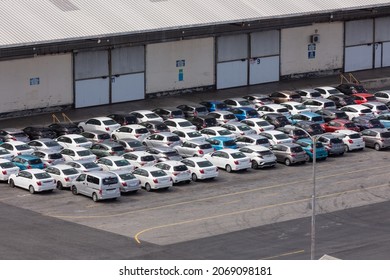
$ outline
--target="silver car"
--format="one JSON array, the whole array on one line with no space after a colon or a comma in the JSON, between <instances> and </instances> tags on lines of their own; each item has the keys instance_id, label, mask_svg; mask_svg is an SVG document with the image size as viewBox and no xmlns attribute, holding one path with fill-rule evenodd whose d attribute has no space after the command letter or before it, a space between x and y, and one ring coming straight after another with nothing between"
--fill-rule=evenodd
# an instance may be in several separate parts
<instances>
[{"instance_id":1,"label":"silver car","mask_svg":"<svg viewBox=\"0 0 390 280\"><path fill-rule=\"evenodd\" d=\"M283 163L287 166L290 166L291 164L300 163L304 164L307 160L307 156L305 151L304 151L300 145L293 143L285 143L281 144L278 144L270 148L276 157L278 163L279 162Z\"/></svg>"},{"instance_id":2,"label":"silver car","mask_svg":"<svg viewBox=\"0 0 390 280\"><path fill-rule=\"evenodd\" d=\"M325 133L318 137L317 141L322 143L327 151L329 155L343 155L345 151L344 143L343 143L342 139L339 138L337 134L333 133Z\"/></svg>"},{"instance_id":3,"label":"silver car","mask_svg":"<svg viewBox=\"0 0 390 280\"><path fill-rule=\"evenodd\" d=\"M179 137L175 134L171 132L159 132L161 133L156 133L148 136L142 141L143 145L147 146L148 147L173 147L177 145L180 145L182 142Z\"/></svg>"},{"instance_id":4,"label":"silver car","mask_svg":"<svg viewBox=\"0 0 390 280\"><path fill-rule=\"evenodd\" d=\"M366 146L371 147L378 151L382 149L384 149L390 147L390 133L387 129L375 128L371 128L373 129L368 129L361 131L361 134Z\"/></svg>"},{"instance_id":5,"label":"silver car","mask_svg":"<svg viewBox=\"0 0 390 280\"><path fill-rule=\"evenodd\" d=\"M183 157L202 157L206 154L209 153L214 152L214 148L211 145L211 144L204 140L190 140L183 142L182 145L175 146L174 149Z\"/></svg>"},{"instance_id":6,"label":"silver car","mask_svg":"<svg viewBox=\"0 0 390 280\"><path fill-rule=\"evenodd\" d=\"M250 146L245 146L239 149L239 151L243 153L251 159L251 165L253 169L263 168L266 167L274 167L276 164L276 157L272 152L270 149L260 145L248 145Z\"/></svg>"}]
</instances>

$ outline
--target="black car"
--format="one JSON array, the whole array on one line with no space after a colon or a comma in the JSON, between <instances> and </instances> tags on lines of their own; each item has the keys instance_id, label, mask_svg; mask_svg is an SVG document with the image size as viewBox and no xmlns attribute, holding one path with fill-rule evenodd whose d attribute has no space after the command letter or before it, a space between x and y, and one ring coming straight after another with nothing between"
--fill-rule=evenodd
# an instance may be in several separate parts
<instances>
[{"instance_id":1,"label":"black car","mask_svg":"<svg viewBox=\"0 0 390 280\"><path fill-rule=\"evenodd\" d=\"M291 123L289 121L284 115L276 113L270 113L262 116L261 118L267 121L271 124L275 126L275 128L282 127Z\"/></svg>"},{"instance_id":2,"label":"black car","mask_svg":"<svg viewBox=\"0 0 390 280\"><path fill-rule=\"evenodd\" d=\"M188 119L192 124L196 126L198 130L202 129L206 127L218 126L218 122L217 122L216 118L215 118L211 116L204 116L202 117L196 117L188 118Z\"/></svg>"},{"instance_id":3,"label":"black car","mask_svg":"<svg viewBox=\"0 0 390 280\"><path fill-rule=\"evenodd\" d=\"M169 128L168 127L164 122L156 121L146 121L148 122L143 122L139 124L143 126L149 131L149 132L153 134L153 133L164 132L170 132Z\"/></svg>"},{"instance_id":4,"label":"black car","mask_svg":"<svg viewBox=\"0 0 390 280\"><path fill-rule=\"evenodd\" d=\"M335 119L349 119L347 114L343 111L335 109L322 109L314 112L322 116L325 122L328 122Z\"/></svg>"},{"instance_id":5,"label":"black car","mask_svg":"<svg viewBox=\"0 0 390 280\"><path fill-rule=\"evenodd\" d=\"M347 95L350 95L356 93L368 93L368 92L364 87L364 86L360 84L350 83L342 83L336 87L339 91Z\"/></svg>"},{"instance_id":6,"label":"black car","mask_svg":"<svg viewBox=\"0 0 390 280\"><path fill-rule=\"evenodd\" d=\"M47 127L41 126L28 126L30 127L25 127L23 130L23 132L27 134L30 140L33 140L43 138L49 138L53 139L57 137L57 134L51 129Z\"/></svg>"},{"instance_id":7,"label":"black car","mask_svg":"<svg viewBox=\"0 0 390 280\"><path fill-rule=\"evenodd\" d=\"M185 116L182 110L177 108L157 108L153 110L151 110L165 120L175 118L184 118Z\"/></svg>"},{"instance_id":8,"label":"black car","mask_svg":"<svg viewBox=\"0 0 390 280\"><path fill-rule=\"evenodd\" d=\"M126 125L132 124L136 124L138 123L137 118L133 115L123 112L116 112L118 113L113 113L107 116L108 117L112 119L121 125L121 126Z\"/></svg>"},{"instance_id":9,"label":"black car","mask_svg":"<svg viewBox=\"0 0 390 280\"><path fill-rule=\"evenodd\" d=\"M352 120L352 121L361 131L366 129L377 128L384 128L384 125L376 118L369 117L365 116L362 116L358 117L354 117Z\"/></svg>"},{"instance_id":10,"label":"black car","mask_svg":"<svg viewBox=\"0 0 390 280\"><path fill-rule=\"evenodd\" d=\"M355 104L354 99L353 97L343 94L334 94L330 96L327 99L334 101L334 104L335 102L337 108L339 108L347 105L351 105Z\"/></svg>"},{"instance_id":11,"label":"black car","mask_svg":"<svg viewBox=\"0 0 390 280\"><path fill-rule=\"evenodd\" d=\"M311 135L317 135L325 133L320 124L310 121L301 121L295 124L295 126L299 128L303 129Z\"/></svg>"},{"instance_id":12,"label":"black car","mask_svg":"<svg viewBox=\"0 0 390 280\"><path fill-rule=\"evenodd\" d=\"M48 127L56 133L57 137L68 134L80 134L81 132L80 128L74 123L60 123L56 122L49 125Z\"/></svg>"}]
</instances>

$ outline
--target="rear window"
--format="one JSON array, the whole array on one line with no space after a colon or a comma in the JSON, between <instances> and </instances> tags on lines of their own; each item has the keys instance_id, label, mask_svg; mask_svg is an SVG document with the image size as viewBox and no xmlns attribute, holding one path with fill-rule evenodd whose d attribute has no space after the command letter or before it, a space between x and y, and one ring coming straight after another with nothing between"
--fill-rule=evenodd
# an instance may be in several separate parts
<instances>
[{"instance_id":1,"label":"rear window","mask_svg":"<svg viewBox=\"0 0 390 280\"><path fill-rule=\"evenodd\" d=\"M221 135L231 135L232 134L231 131L224 129L226 130L221 130L217 132Z\"/></svg>"},{"instance_id":2,"label":"rear window","mask_svg":"<svg viewBox=\"0 0 390 280\"><path fill-rule=\"evenodd\" d=\"M110 135L108 133L105 133L97 135L97 138L100 140L106 140L110 139Z\"/></svg>"},{"instance_id":3,"label":"rear window","mask_svg":"<svg viewBox=\"0 0 390 280\"><path fill-rule=\"evenodd\" d=\"M59 146L58 142L54 141L48 141L50 142L45 142L45 145L49 147L55 147Z\"/></svg>"},{"instance_id":4,"label":"rear window","mask_svg":"<svg viewBox=\"0 0 390 280\"><path fill-rule=\"evenodd\" d=\"M381 132L380 135L382 138L390 138L390 132Z\"/></svg>"},{"instance_id":5,"label":"rear window","mask_svg":"<svg viewBox=\"0 0 390 280\"><path fill-rule=\"evenodd\" d=\"M225 146L235 146L236 144L234 140L227 140L229 141L224 141L223 144Z\"/></svg>"},{"instance_id":6,"label":"rear window","mask_svg":"<svg viewBox=\"0 0 390 280\"><path fill-rule=\"evenodd\" d=\"M187 166L183 164L183 165L174 166L173 169L175 171L184 171L188 170Z\"/></svg>"},{"instance_id":7,"label":"rear window","mask_svg":"<svg viewBox=\"0 0 390 280\"><path fill-rule=\"evenodd\" d=\"M258 116L258 112L255 110L248 110L247 113L248 116Z\"/></svg>"},{"instance_id":8,"label":"rear window","mask_svg":"<svg viewBox=\"0 0 390 280\"><path fill-rule=\"evenodd\" d=\"M80 137L78 138L74 138L75 143L85 143L89 141L84 137Z\"/></svg>"},{"instance_id":9,"label":"rear window","mask_svg":"<svg viewBox=\"0 0 390 280\"><path fill-rule=\"evenodd\" d=\"M202 149L212 149L212 148L211 144L207 143L208 144L203 144L199 145L199 148Z\"/></svg>"},{"instance_id":10,"label":"rear window","mask_svg":"<svg viewBox=\"0 0 390 280\"><path fill-rule=\"evenodd\" d=\"M28 161L30 162L28 163L33 164L42 164L42 160L40 159L32 159Z\"/></svg>"},{"instance_id":11,"label":"rear window","mask_svg":"<svg viewBox=\"0 0 390 280\"><path fill-rule=\"evenodd\" d=\"M311 97L321 97L321 94L318 92L312 92L311 95Z\"/></svg>"},{"instance_id":12,"label":"rear window","mask_svg":"<svg viewBox=\"0 0 390 280\"><path fill-rule=\"evenodd\" d=\"M234 152L236 153L232 153L231 156L235 159L245 158L246 157L245 154L244 154L240 152Z\"/></svg>"},{"instance_id":13,"label":"rear window","mask_svg":"<svg viewBox=\"0 0 390 280\"><path fill-rule=\"evenodd\" d=\"M332 102L325 102L324 104L324 108L330 107L334 107L334 103Z\"/></svg>"},{"instance_id":14,"label":"rear window","mask_svg":"<svg viewBox=\"0 0 390 280\"><path fill-rule=\"evenodd\" d=\"M340 91L336 89L331 89L327 91L331 94L336 94L340 93Z\"/></svg>"},{"instance_id":15,"label":"rear window","mask_svg":"<svg viewBox=\"0 0 390 280\"><path fill-rule=\"evenodd\" d=\"M189 132L187 133L188 137L192 138L197 137L201 137L202 135L202 134L196 131L197 132Z\"/></svg>"},{"instance_id":16,"label":"rear window","mask_svg":"<svg viewBox=\"0 0 390 280\"><path fill-rule=\"evenodd\" d=\"M214 165L210 162L206 160L207 161L202 161L197 163L200 168L201 166L201 168L213 166Z\"/></svg>"},{"instance_id":17,"label":"rear window","mask_svg":"<svg viewBox=\"0 0 390 280\"><path fill-rule=\"evenodd\" d=\"M80 173L74 168L70 168L62 170L65 175L74 175Z\"/></svg>"},{"instance_id":18,"label":"rear window","mask_svg":"<svg viewBox=\"0 0 390 280\"><path fill-rule=\"evenodd\" d=\"M49 173L43 172L42 173L38 173L34 174L35 178L38 179L46 179L51 178L51 175Z\"/></svg>"},{"instance_id":19,"label":"rear window","mask_svg":"<svg viewBox=\"0 0 390 280\"><path fill-rule=\"evenodd\" d=\"M126 181L127 180L131 180L136 178L133 174L129 173L124 173L126 174L120 174L119 176L122 180Z\"/></svg>"},{"instance_id":20,"label":"rear window","mask_svg":"<svg viewBox=\"0 0 390 280\"><path fill-rule=\"evenodd\" d=\"M289 139L289 138L286 134L282 133L280 134L275 134L274 137L278 140Z\"/></svg>"},{"instance_id":21,"label":"rear window","mask_svg":"<svg viewBox=\"0 0 390 280\"><path fill-rule=\"evenodd\" d=\"M314 130L322 130L321 126L319 124L315 123L316 124L311 124L310 127Z\"/></svg>"},{"instance_id":22,"label":"rear window","mask_svg":"<svg viewBox=\"0 0 390 280\"><path fill-rule=\"evenodd\" d=\"M260 121L255 123L259 126L269 126L270 124L266 121Z\"/></svg>"},{"instance_id":23,"label":"rear window","mask_svg":"<svg viewBox=\"0 0 390 280\"><path fill-rule=\"evenodd\" d=\"M289 96L291 97L289 98L294 99L301 99L301 96L298 94L293 94Z\"/></svg>"},{"instance_id":24,"label":"rear window","mask_svg":"<svg viewBox=\"0 0 390 280\"><path fill-rule=\"evenodd\" d=\"M2 155L11 154L8 152L9 151L3 148L0 148L0 155Z\"/></svg>"},{"instance_id":25,"label":"rear window","mask_svg":"<svg viewBox=\"0 0 390 280\"><path fill-rule=\"evenodd\" d=\"M81 150L83 151L79 151L76 153L80 156L87 156L92 155L92 152L89 150Z\"/></svg>"},{"instance_id":26,"label":"rear window","mask_svg":"<svg viewBox=\"0 0 390 280\"><path fill-rule=\"evenodd\" d=\"M350 133L349 138L354 139L359 139L360 137L361 136L357 133L353 134L351 134Z\"/></svg>"},{"instance_id":27,"label":"rear window","mask_svg":"<svg viewBox=\"0 0 390 280\"><path fill-rule=\"evenodd\" d=\"M341 139L337 138L332 138L331 140L330 138L330 143L335 144L339 144L343 143Z\"/></svg>"},{"instance_id":28,"label":"rear window","mask_svg":"<svg viewBox=\"0 0 390 280\"><path fill-rule=\"evenodd\" d=\"M184 121L182 122L177 123L180 125L178 126L185 127L189 127L194 125L190 122L188 121Z\"/></svg>"},{"instance_id":29,"label":"rear window","mask_svg":"<svg viewBox=\"0 0 390 280\"><path fill-rule=\"evenodd\" d=\"M127 124L135 124L137 123L137 119L133 117L129 116L127 116L124 118Z\"/></svg>"},{"instance_id":30,"label":"rear window","mask_svg":"<svg viewBox=\"0 0 390 280\"><path fill-rule=\"evenodd\" d=\"M352 123L346 123L344 126L347 128L356 128L356 125Z\"/></svg>"},{"instance_id":31,"label":"rear window","mask_svg":"<svg viewBox=\"0 0 390 280\"><path fill-rule=\"evenodd\" d=\"M158 124L154 127L156 127L156 129L161 130L167 129L167 126L164 124Z\"/></svg>"},{"instance_id":32,"label":"rear window","mask_svg":"<svg viewBox=\"0 0 390 280\"><path fill-rule=\"evenodd\" d=\"M295 129L294 131L293 129L293 135L298 136L307 136L307 133L303 130L299 129Z\"/></svg>"},{"instance_id":33,"label":"rear window","mask_svg":"<svg viewBox=\"0 0 390 280\"><path fill-rule=\"evenodd\" d=\"M323 119L321 116L314 116L316 117L312 117L312 121L316 122L320 122L324 120Z\"/></svg>"},{"instance_id":34,"label":"rear window","mask_svg":"<svg viewBox=\"0 0 390 280\"><path fill-rule=\"evenodd\" d=\"M50 159L59 159L63 157L62 154L58 153L52 153L54 154L49 154L48 157Z\"/></svg>"},{"instance_id":35,"label":"rear window","mask_svg":"<svg viewBox=\"0 0 390 280\"><path fill-rule=\"evenodd\" d=\"M129 141L127 142L129 146L134 148L135 147L139 147L143 146L141 142L137 141Z\"/></svg>"},{"instance_id":36,"label":"rear window","mask_svg":"<svg viewBox=\"0 0 390 280\"><path fill-rule=\"evenodd\" d=\"M139 128L134 131L138 134L145 134L149 132L146 128Z\"/></svg>"},{"instance_id":37,"label":"rear window","mask_svg":"<svg viewBox=\"0 0 390 280\"><path fill-rule=\"evenodd\" d=\"M152 113L145 114L146 117L151 119L156 118L160 118L157 114L153 113Z\"/></svg>"},{"instance_id":38,"label":"rear window","mask_svg":"<svg viewBox=\"0 0 390 280\"><path fill-rule=\"evenodd\" d=\"M13 133L12 132L9 134L15 137L27 137L27 135L25 133L21 132L17 132Z\"/></svg>"},{"instance_id":39,"label":"rear window","mask_svg":"<svg viewBox=\"0 0 390 280\"><path fill-rule=\"evenodd\" d=\"M206 117L205 122L208 126L213 126L217 125L217 122L215 118L207 118Z\"/></svg>"},{"instance_id":40,"label":"rear window","mask_svg":"<svg viewBox=\"0 0 390 280\"><path fill-rule=\"evenodd\" d=\"M269 142L267 138L259 138L261 139L257 139L256 142L257 145L269 144Z\"/></svg>"},{"instance_id":41,"label":"rear window","mask_svg":"<svg viewBox=\"0 0 390 280\"><path fill-rule=\"evenodd\" d=\"M118 152L125 151L124 147L122 146L115 146L110 149L113 151Z\"/></svg>"},{"instance_id":42,"label":"rear window","mask_svg":"<svg viewBox=\"0 0 390 280\"><path fill-rule=\"evenodd\" d=\"M165 152L164 154L168 157L180 156L179 155L176 151L171 151L169 152Z\"/></svg>"},{"instance_id":43,"label":"rear window","mask_svg":"<svg viewBox=\"0 0 390 280\"><path fill-rule=\"evenodd\" d=\"M88 169L90 168L94 168L99 167L96 163L92 162L85 162L87 163L83 163L83 166Z\"/></svg>"},{"instance_id":44,"label":"rear window","mask_svg":"<svg viewBox=\"0 0 390 280\"><path fill-rule=\"evenodd\" d=\"M252 129L248 126L246 125L240 125L239 127L238 125L238 129L241 131L248 131Z\"/></svg>"},{"instance_id":45,"label":"rear window","mask_svg":"<svg viewBox=\"0 0 390 280\"><path fill-rule=\"evenodd\" d=\"M221 110L223 110L227 108L227 105L224 103L220 103L215 105L216 109Z\"/></svg>"},{"instance_id":46,"label":"rear window","mask_svg":"<svg viewBox=\"0 0 390 280\"><path fill-rule=\"evenodd\" d=\"M17 166L13 163L11 162L3 162L5 163L0 163L0 167L4 169L15 167Z\"/></svg>"},{"instance_id":47,"label":"rear window","mask_svg":"<svg viewBox=\"0 0 390 280\"><path fill-rule=\"evenodd\" d=\"M150 161L154 161L155 160L154 156L150 155L146 155L148 156L143 156L141 157L141 161L150 162Z\"/></svg>"},{"instance_id":48,"label":"rear window","mask_svg":"<svg viewBox=\"0 0 390 280\"><path fill-rule=\"evenodd\" d=\"M379 105L375 108L377 108L377 110L388 110L388 109L386 105Z\"/></svg>"},{"instance_id":49,"label":"rear window","mask_svg":"<svg viewBox=\"0 0 390 280\"><path fill-rule=\"evenodd\" d=\"M236 118L234 114L226 114L225 116L224 114L224 119L231 120Z\"/></svg>"},{"instance_id":50,"label":"rear window","mask_svg":"<svg viewBox=\"0 0 390 280\"><path fill-rule=\"evenodd\" d=\"M278 111L276 112L283 113L288 113L289 112L287 108L281 108L276 110Z\"/></svg>"},{"instance_id":51,"label":"rear window","mask_svg":"<svg viewBox=\"0 0 390 280\"><path fill-rule=\"evenodd\" d=\"M160 177L168 175L162 170L155 170L157 171L152 171L150 172L153 177Z\"/></svg>"},{"instance_id":52,"label":"rear window","mask_svg":"<svg viewBox=\"0 0 390 280\"><path fill-rule=\"evenodd\" d=\"M170 136L166 138L168 139L166 140L173 142L180 141L180 138L177 136Z\"/></svg>"},{"instance_id":53,"label":"rear window","mask_svg":"<svg viewBox=\"0 0 390 280\"><path fill-rule=\"evenodd\" d=\"M290 148L291 152L298 153L303 151L302 147L298 146L294 147L292 147Z\"/></svg>"},{"instance_id":54,"label":"rear window","mask_svg":"<svg viewBox=\"0 0 390 280\"><path fill-rule=\"evenodd\" d=\"M116 177L105 177L107 178L103 178L102 183L104 185L108 185L117 184L118 182L118 178Z\"/></svg>"},{"instance_id":55,"label":"rear window","mask_svg":"<svg viewBox=\"0 0 390 280\"><path fill-rule=\"evenodd\" d=\"M373 125L376 125L381 126L381 122L377 119L372 119L368 121Z\"/></svg>"},{"instance_id":56,"label":"rear window","mask_svg":"<svg viewBox=\"0 0 390 280\"><path fill-rule=\"evenodd\" d=\"M367 96L366 99L368 101L376 101L376 100L375 96Z\"/></svg>"},{"instance_id":57,"label":"rear window","mask_svg":"<svg viewBox=\"0 0 390 280\"><path fill-rule=\"evenodd\" d=\"M171 114L172 116L176 116L179 117L183 116L183 112L179 110L174 110L176 111L172 111Z\"/></svg>"},{"instance_id":58,"label":"rear window","mask_svg":"<svg viewBox=\"0 0 390 280\"><path fill-rule=\"evenodd\" d=\"M115 125L118 123L116 121L112 120L106 120L102 122L104 123L104 124L108 126L111 125Z\"/></svg>"},{"instance_id":59,"label":"rear window","mask_svg":"<svg viewBox=\"0 0 390 280\"><path fill-rule=\"evenodd\" d=\"M241 105L239 106L251 106L251 103L250 102L246 100L241 100L243 101L239 101L237 102Z\"/></svg>"},{"instance_id":60,"label":"rear window","mask_svg":"<svg viewBox=\"0 0 390 280\"><path fill-rule=\"evenodd\" d=\"M263 156L271 156L274 154L270 151L262 151L257 153L260 155Z\"/></svg>"},{"instance_id":61,"label":"rear window","mask_svg":"<svg viewBox=\"0 0 390 280\"><path fill-rule=\"evenodd\" d=\"M114 163L118 166L126 166L130 165L128 161L123 159L123 160L114 161L116 162Z\"/></svg>"},{"instance_id":62,"label":"rear window","mask_svg":"<svg viewBox=\"0 0 390 280\"><path fill-rule=\"evenodd\" d=\"M284 124L288 124L289 123L287 119L285 117L279 116L275 119L279 122L279 124L283 125Z\"/></svg>"},{"instance_id":63,"label":"rear window","mask_svg":"<svg viewBox=\"0 0 390 280\"><path fill-rule=\"evenodd\" d=\"M344 112L336 112L335 114L336 118L348 118L347 114Z\"/></svg>"}]
</instances>

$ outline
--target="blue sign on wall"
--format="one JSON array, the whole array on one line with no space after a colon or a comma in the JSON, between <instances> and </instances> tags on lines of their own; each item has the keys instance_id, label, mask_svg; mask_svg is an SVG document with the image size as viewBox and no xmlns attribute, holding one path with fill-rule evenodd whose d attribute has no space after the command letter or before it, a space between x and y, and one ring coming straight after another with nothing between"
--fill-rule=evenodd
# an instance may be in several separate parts
<instances>
[{"instance_id":1,"label":"blue sign on wall","mask_svg":"<svg viewBox=\"0 0 390 280\"><path fill-rule=\"evenodd\" d=\"M176 60L176 67L185 67L185 60Z\"/></svg>"},{"instance_id":2,"label":"blue sign on wall","mask_svg":"<svg viewBox=\"0 0 390 280\"><path fill-rule=\"evenodd\" d=\"M178 81L183 81L184 80L184 76L183 69L179 69L178 76Z\"/></svg>"},{"instance_id":3,"label":"blue sign on wall","mask_svg":"<svg viewBox=\"0 0 390 280\"><path fill-rule=\"evenodd\" d=\"M308 59L314 59L316 54L316 44L314 43L310 43L312 44L308 44Z\"/></svg>"},{"instance_id":4,"label":"blue sign on wall","mask_svg":"<svg viewBox=\"0 0 390 280\"><path fill-rule=\"evenodd\" d=\"M30 78L30 85L39 85L40 83L40 78L38 77L34 77L36 78Z\"/></svg>"}]
</instances>

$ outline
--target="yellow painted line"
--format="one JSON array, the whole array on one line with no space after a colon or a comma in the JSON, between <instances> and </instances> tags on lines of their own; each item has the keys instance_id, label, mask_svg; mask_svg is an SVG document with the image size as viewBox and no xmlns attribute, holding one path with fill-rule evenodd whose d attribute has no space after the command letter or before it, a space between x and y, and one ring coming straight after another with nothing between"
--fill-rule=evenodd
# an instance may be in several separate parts
<instances>
[{"instance_id":1,"label":"yellow painted line","mask_svg":"<svg viewBox=\"0 0 390 280\"><path fill-rule=\"evenodd\" d=\"M273 256L265 258L259 259L262 260L266 260L273 259L277 258L291 255L296 254L300 254L305 252L305 250L296 250L298 251L289 252Z\"/></svg>"},{"instance_id":2,"label":"yellow painted line","mask_svg":"<svg viewBox=\"0 0 390 280\"><path fill-rule=\"evenodd\" d=\"M139 236L144 233L150 231L158 229L164 228L181 225L208 220L213 219L236 215L246 213L267 209L275 207L284 206L292 204L309 201L313 198L309 197L311 198L307 198L291 201L289 201L277 204L273 204L255 208L243 210L212 216L206 217L190 220L174 223L157 226L145 229L137 233L134 237L135 241L140 244ZM325 195L321 196L317 196L317 200L320 199L325 198L342 195L347 193L360 192L367 191L365 190L388 186L388 182L384 184L378 185L364 188L364 189L361 188L357 189L339 192Z\"/></svg>"},{"instance_id":3,"label":"yellow painted line","mask_svg":"<svg viewBox=\"0 0 390 280\"><path fill-rule=\"evenodd\" d=\"M215 199L221 198L243 194L249 193L286 186L299 184L312 181L312 177L308 179L301 180L290 182L288 182L270 186L247 190L230 193L214 196L181 202L148 208L126 212L122 211L120 213L114 214L103 215L87 216L59 215L51 215L49 212L44 215L60 218L85 219L102 218L115 217L139 213L173 207L183 205ZM323 176L319 176L316 178L317 180L335 177L347 174L359 173L363 171L367 172L366 171L378 169L384 170L382 169L387 166L390 167L390 164L385 166L378 166L370 168L360 170L356 170L348 172L344 172L330 175ZM347 179L347 181L355 179L356 178ZM375 175L369 175L372 176L377 176Z\"/></svg>"}]
</instances>

